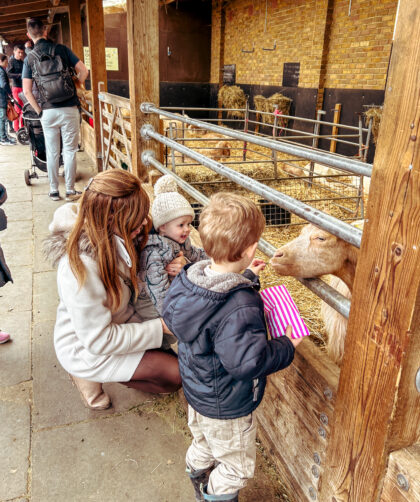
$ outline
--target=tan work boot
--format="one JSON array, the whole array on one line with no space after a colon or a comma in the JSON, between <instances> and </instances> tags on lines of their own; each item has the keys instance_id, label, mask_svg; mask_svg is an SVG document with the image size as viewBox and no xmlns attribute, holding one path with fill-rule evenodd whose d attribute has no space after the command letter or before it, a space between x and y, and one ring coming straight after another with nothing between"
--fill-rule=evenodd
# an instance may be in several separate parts
<instances>
[{"instance_id":1,"label":"tan work boot","mask_svg":"<svg viewBox=\"0 0 420 502\"><path fill-rule=\"evenodd\" d=\"M70 377L77 388L79 392L83 402L86 407L95 410L105 410L111 406L111 401L109 396L103 391L102 384L98 382L95 382L83 379L70 375Z\"/></svg>"}]
</instances>

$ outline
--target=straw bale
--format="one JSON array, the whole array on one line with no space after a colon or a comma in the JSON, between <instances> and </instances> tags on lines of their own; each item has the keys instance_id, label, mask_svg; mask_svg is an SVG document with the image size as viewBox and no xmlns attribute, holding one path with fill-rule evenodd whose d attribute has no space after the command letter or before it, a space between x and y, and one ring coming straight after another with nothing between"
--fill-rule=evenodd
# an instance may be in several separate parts
<instances>
[{"instance_id":1,"label":"straw bale","mask_svg":"<svg viewBox=\"0 0 420 502\"><path fill-rule=\"evenodd\" d=\"M371 118L372 120L372 131L374 142L376 143L378 136L381 119L383 108L382 106L376 106L368 109L364 112L366 125L367 127Z\"/></svg>"},{"instance_id":2,"label":"straw bale","mask_svg":"<svg viewBox=\"0 0 420 502\"><path fill-rule=\"evenodd\" d=\"M292 100L280 93L276 93L266 99L265 104L266 109L265 110L266 112L273 113L277 104L278 110L284 115L289 115ZM270 124L274 124L274 115L264 115L262 120L266 123ZM282 119L281 125L287 126L288 119Z\"/></svg>"},{"instance_id":3,"label":"straw bale","mask_svg":"<svg viewBox=\"0 0 420 502\"><path fill-rule=\"evenodd\" d=\"M257 95L253 97L255 110L269 113L273 114L273 113L277 104L279 111L284 115L289 115L292 100L280 93L276 93L271 96L267 98L261 95ZM270 124L274 124L274 115L267 115L263 114L262 119L263 123ZM282 125L285 126L287 125L287 119L282 119Z\"/></svg>"},{"instance_id":4,"label":"straw bale","mask_svg":"<svg viewBox=\"0 0 420 502\"><path fill-rule=\"evenodd\" d=\"M266 108L265 107L266 98L264 96L260 95L255 95L253 99L254 103L254 106L255 110L264 112Z\"/></svg>"},{"instance_id":5,"label":"straw bale","mask_svg":"<svg viewBox=\"0 0 420 502\"><path fill-rule=\"evenodd\" d=\"M245 108L246 104L246 99L244 91L238 86L235 85L231 86L225 85L220 88L218 94L218 98L221 102L224 108L237 108L241 109ZM244 118L244 111L228 111L226 116L233 118Z\"/></svg>"}]
</instances>

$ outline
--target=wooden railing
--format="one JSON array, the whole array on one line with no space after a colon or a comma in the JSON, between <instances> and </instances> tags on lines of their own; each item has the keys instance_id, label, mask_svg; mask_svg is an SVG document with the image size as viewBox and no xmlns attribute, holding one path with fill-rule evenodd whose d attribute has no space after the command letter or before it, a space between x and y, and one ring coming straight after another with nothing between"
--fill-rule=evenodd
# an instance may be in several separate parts
<instances>
[{"instance_id":1,"label":"wooden railing","mask_svg":"<svg viewBox=\"0 0 420 502\"><path fill-rule=\"evenodd\" d=\"M131 137L130 106L130 100L105 92L99 92L101 140L103 164L103 169L116 168L123 168L133 172L132 165L131 150L132 152Z\"/></svg>"}]
</instances>

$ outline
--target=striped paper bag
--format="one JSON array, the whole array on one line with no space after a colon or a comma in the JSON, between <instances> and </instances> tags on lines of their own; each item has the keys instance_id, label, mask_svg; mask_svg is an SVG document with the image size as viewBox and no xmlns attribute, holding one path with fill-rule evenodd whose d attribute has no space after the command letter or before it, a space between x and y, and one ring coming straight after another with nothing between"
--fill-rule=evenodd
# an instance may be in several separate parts
<instances>
[{"instance_id":1,"label":"striped paper bag","mask_svg":"<svg viewBox=\"0 0 420 502\"><path fill-rule=\"evenodd\" d=\"M308 329L300 315L297 307L288 291L284 285L280 285L271 287L261 291L261 296L263 300L266 319L270 334L273 339L285 335L287 325L292 325L292 338L301 338L310 334Z\"/></svg>"}]
</instances>

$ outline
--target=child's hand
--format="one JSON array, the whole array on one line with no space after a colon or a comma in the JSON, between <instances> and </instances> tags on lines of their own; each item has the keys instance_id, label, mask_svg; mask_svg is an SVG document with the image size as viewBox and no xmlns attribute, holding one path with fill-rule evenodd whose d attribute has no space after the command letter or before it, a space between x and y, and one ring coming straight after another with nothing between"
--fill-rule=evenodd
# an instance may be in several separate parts
<instances>
[{"instance_id":1,"label":"child's hand","mask_svg":"<svg viewBox=\"0 0 420 502\"><path fill-rule=\"evenodd\" d=\"M285 336L289 338L295 348L300 344L303 339L304 338L299 338L293 339L292 336L292 326L288 325L290 326L287 326Z\"/></svg>"},{"instance_id":2,"label":"child's hand","mask_svg":"<svg viewBox=\"0 0 420 502\"><path fill-rule=\"evenodd\" d=\"M252 265L248 267L255 275L259 275L260 272L265 269L266 263L261 259L254 259L251 264Z\"/></svg>"},{"instance_id":3,"label":"child's hand","mask_svg":"<svg viewBox=\"0 0 420 502\"><path fill-rule=\"evenodd\" d=\"M160 319L161 321L163 332L165 334L173 335L172 334L172 333L167 326L163 319L162 318Z\"/></svg>"},{"instance_id":4,"label":"child's hand","mask_svg":"<svg viewBox=\"0 0 420 502\"><path fill-rule=\"evenodd\" d=\"M169 275L173 277L177 276L180 272L187 262L182 251L180 251L177 257L171 262L167 265L165 269L168 274Z\"/></svg>"}]
</instances>

